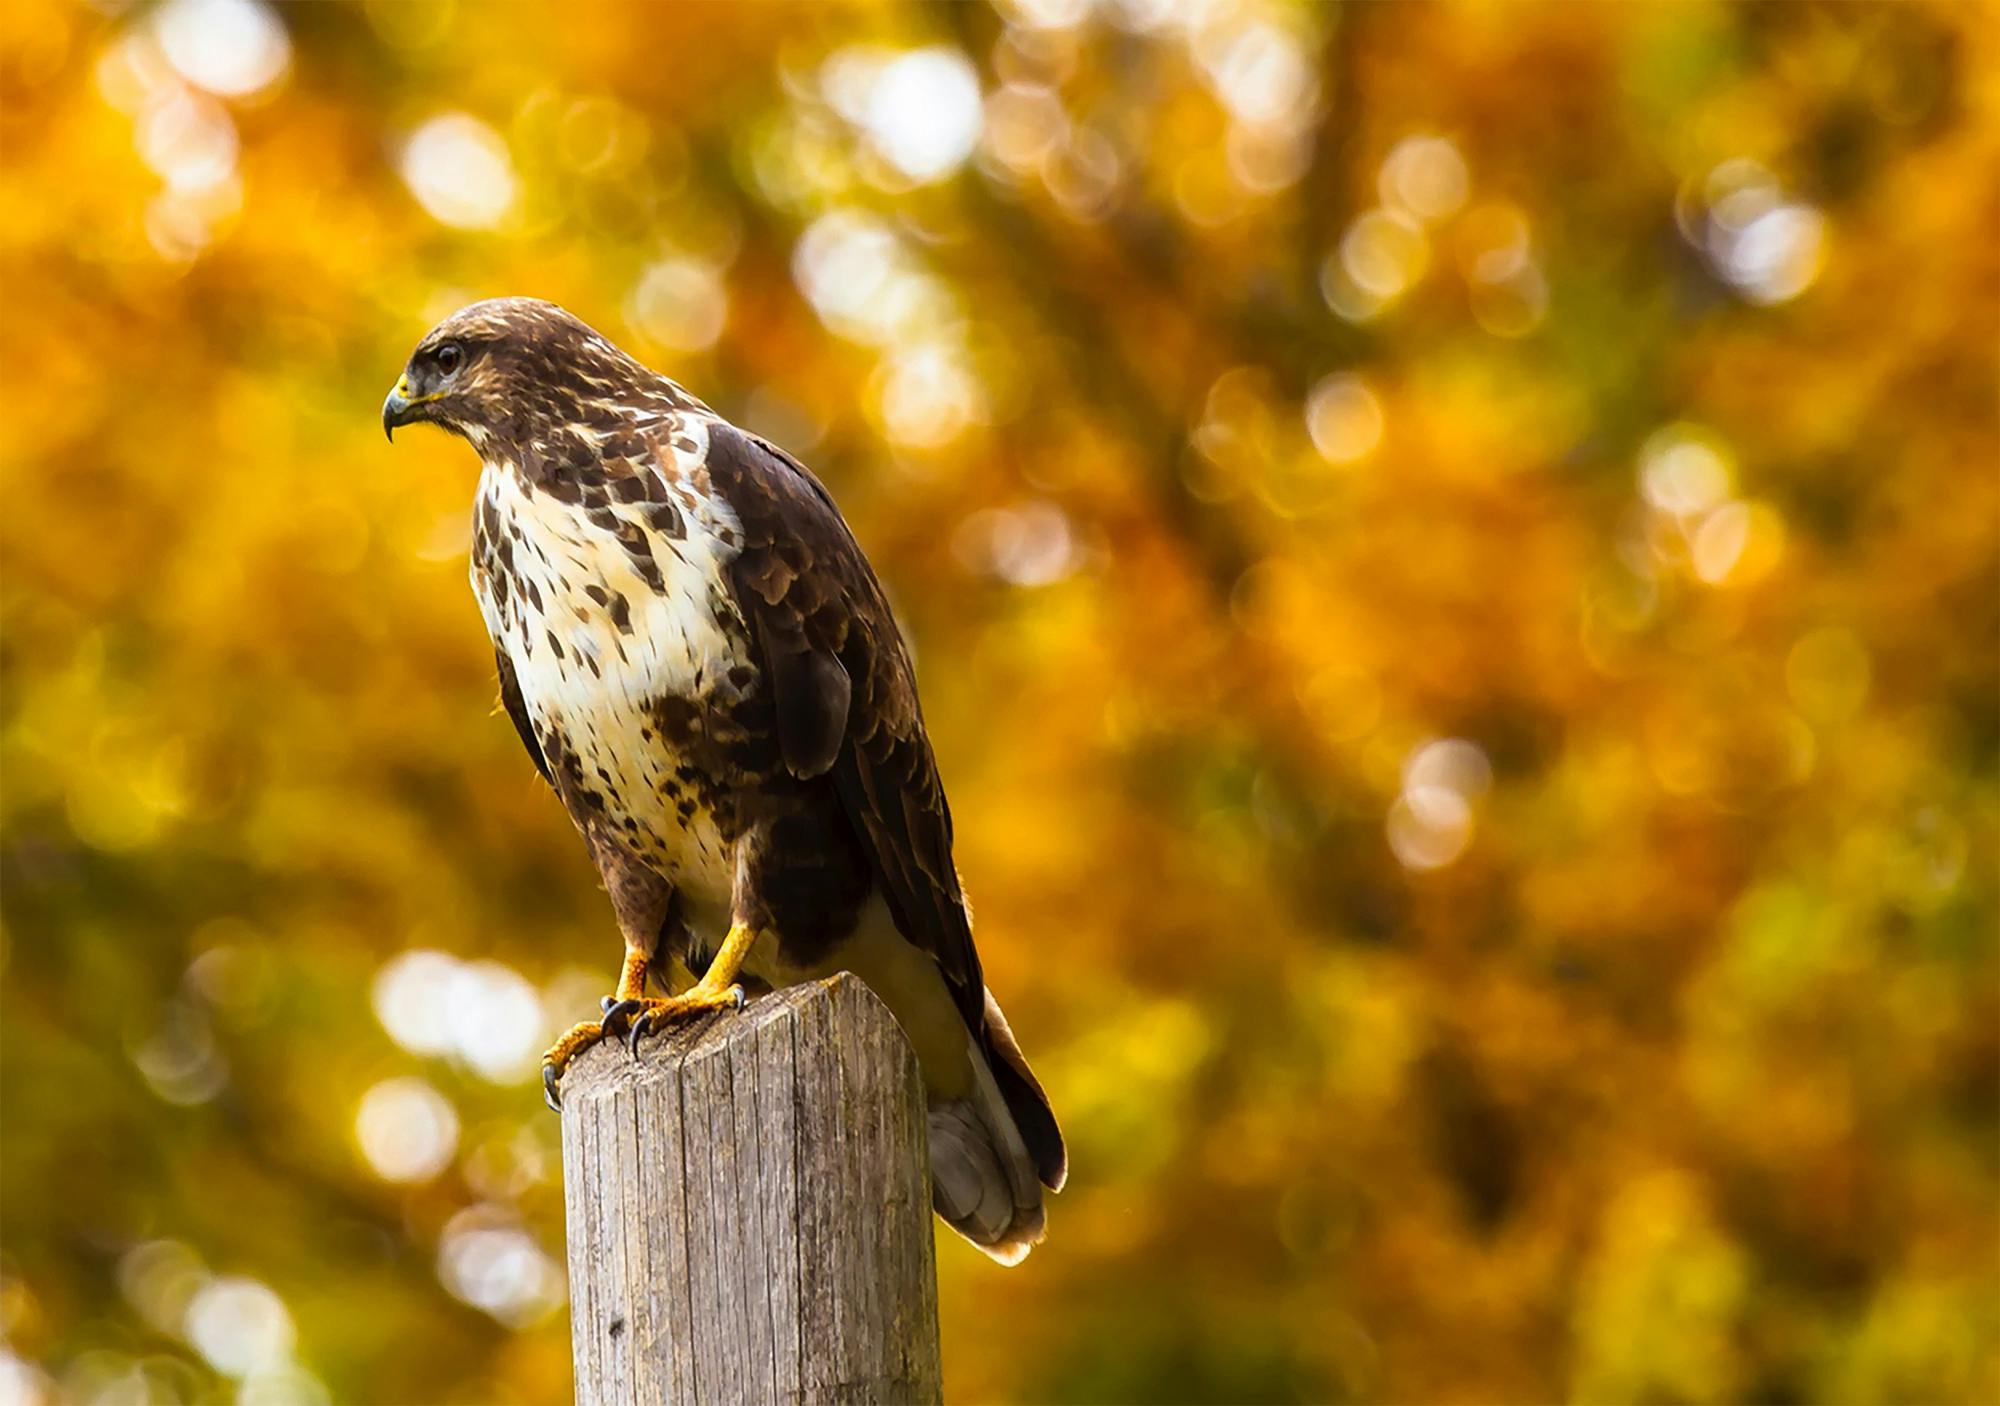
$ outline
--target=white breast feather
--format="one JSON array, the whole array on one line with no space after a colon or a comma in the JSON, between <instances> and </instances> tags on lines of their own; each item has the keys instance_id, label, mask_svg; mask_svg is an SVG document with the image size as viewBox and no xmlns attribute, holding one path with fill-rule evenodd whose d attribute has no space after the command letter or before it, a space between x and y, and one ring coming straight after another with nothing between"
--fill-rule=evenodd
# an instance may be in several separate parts
<instances>
[{"instance_id":1,"label":"white breast feather","mask_svg":"<svg viewBox=\"0 0 2000 1406\"><path fill-rule=\"evenodd\" d=\"M682 471L669 487L686 529L679 540L658 543L654 555L666 588L658 592L638 574L620 541L572 506L523 488L509 465L488 462L480 478L479 499L492 504L503 531L512 523L522 531L512 548L513 589L500 601L475 567L472 580L489 633L512 663L525 705L538 730L554 727L580 755L586 780L637 820L654 862L695 902L727 904L733 873L732 856L706 811L683 821L666 790L677 759L667 752L646 703L663 695L688 697L722 685L732 667L743 662L737 641L713 615L711 601L731 599L724 575L742 537L732 508L716 495L696 493L687 474L706 458L708 432L705 420L689 415L673 439L692 439L692 451L672 450ZM590 586L628 602L631 632L619 633L607 608L589 595ZM612 504L612 513L641 526L644 504ZM552 633L569 658L558 659L548 640ZM532 580L542 600L538 611L525 585ZM613 778L606 787L595 773L600 766Z\"/></svg>"}]
</instances>

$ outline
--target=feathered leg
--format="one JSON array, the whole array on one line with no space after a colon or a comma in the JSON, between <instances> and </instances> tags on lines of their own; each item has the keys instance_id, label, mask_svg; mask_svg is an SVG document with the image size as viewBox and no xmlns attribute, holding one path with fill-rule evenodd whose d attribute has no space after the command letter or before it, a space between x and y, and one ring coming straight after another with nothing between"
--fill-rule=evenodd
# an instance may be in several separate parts
<instances>
[{"instance_id":1,"label":"feathered leg","mask_svg":"<svg viewBox=\"0 0 2000 1406\"><path fill-rule=\"evenodd\" d=\"M749 953L761 935L772 929L771 913L761 897L761 860L769 851L768 825L755 824L736 841L730 929L697 982L684 993L666 998L641 998L625 1001L607 1011L606 1022L630 1021L629 1047L636 1053L640 1037L685 1016L726 1007L743 1008L746 993L739 981Z\"/></svg>"},{"instance_id":2,"label":"feathered leg","mask_svg":"<svg viewBox=\"0 0 2000 1406\"><path fill-rule=\"evenodd\" d=\"M594 826L585 829L586 840L603 877L624 940L625 952L614 994L603 997L604 1019L580 1022L567 1031L543 1056L544 1097L552 1109L560 1109L558 1086L562 1073L579 1053L606 1036L624 1033L626 1024L618 1015L644 1000L648 970L662 954L665 938L676 930L679 920L674 889L602 830Z\"/></svg>"}]
</instances>

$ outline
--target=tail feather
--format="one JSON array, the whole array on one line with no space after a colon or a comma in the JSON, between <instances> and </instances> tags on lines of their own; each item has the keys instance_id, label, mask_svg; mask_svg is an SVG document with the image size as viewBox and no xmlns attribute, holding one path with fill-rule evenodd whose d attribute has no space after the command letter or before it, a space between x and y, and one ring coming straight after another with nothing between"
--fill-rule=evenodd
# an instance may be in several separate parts
<instances>
[{"instance_id":1,"label":"tail feather","mask_svg":"<svg viewBox=\"0 0 2000 1406\"><path fill-rule=\"evenodd\" d=\"M933 1208L946 1223L994 1259L1008 1266L1019 1262L1045 1233L1045 1216L1037 1189L1024 1198L1017 1194L1015 1179L1001 1163L1011 1161L1004 1149L997 1146L974 1099L934 1103L929 1114Z\"/></svg>"},{"instance_id":2,"label":"tail feather","mask_svg":"<svg viewBox=\"0 0 2000 1406\"><path fill-rule=\"evenodd\" d=\"M1066 1147L1048 1100L1026 1060L997 1001L989 990L985 994L985 1034L990 1068L1019 1134L1031 1153L1040 1181L1052 1191L1061 1191L1067 1177Z\"/></svg>"},{"instance_id":3,"label":"tail feather","mask_svg":"<svg viewBox=\"0 0 2000 1406\"><path fill-rule=\"evenodd\" d=\"M1056 1121L989 992L985 1037L970 1036L968 1054L974 1082L969 1097L932 1100L928 1113L934 1208L940 1217L996 1261L1016 1265L1045 1234L1042 1186L1059 1189L1066 1174L1066 1159Z\"/></svg>"}]
</instances>

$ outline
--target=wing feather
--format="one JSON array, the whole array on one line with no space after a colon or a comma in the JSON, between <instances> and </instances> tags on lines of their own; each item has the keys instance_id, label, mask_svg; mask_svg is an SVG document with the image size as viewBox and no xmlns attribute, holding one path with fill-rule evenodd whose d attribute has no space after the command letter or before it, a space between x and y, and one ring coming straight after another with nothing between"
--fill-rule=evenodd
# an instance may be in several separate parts
<instances>
[{"instance_id":1,"label":"wing feather","mask_svg":"<svg viewBox=\"0 0 2000 1406\"><path fill-rule=\"evenodd\" d=\"M737 513L745 541L731 568L739 600L751 620L776 700L780 741L788 767L801 778L828 774L876 872L889 908L904 937L936 958L970 1031L984 1030L985 994L969 918L952 859L952 821L924 725L909 657L881 587L826 489L802 464L761 439L718 421L711 426L707 461L711 476Z\"/></svg>"},{"instance_id":2,"label":"wing feather","mask_svg":"<svg viewBox=\"0 0 2000 1406\"><path fill-rule=\"evenodd\" d=\"M495 653L501 702L531 759L545 781L553 782L551 772L533 727L513 665L505 650L496 646Z\"/></svg>"}]
</instances>

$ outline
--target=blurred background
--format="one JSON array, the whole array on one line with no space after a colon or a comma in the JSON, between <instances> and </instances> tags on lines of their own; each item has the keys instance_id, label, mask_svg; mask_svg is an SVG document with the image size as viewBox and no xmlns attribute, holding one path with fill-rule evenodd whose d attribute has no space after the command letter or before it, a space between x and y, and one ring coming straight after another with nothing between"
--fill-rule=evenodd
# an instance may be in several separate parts
<instances>
[{"instance_id":1,"label":"blurred background","mask_svg":"<svg viewBox=\"0 0 2000 1406\"><path fill-rule=\"evenodd\" d=\"M423 330L477 296L552 298L819 470L888 584L914 647L988 970L1067 1127L1074 1169L1044 1248L1013 1273L939 1238L947 1382L959 1401L1938 1402L2000 1399L2000 473L2000 205L1995 12L1973 4L1302 5L1276 0L1022 0L953 7L9 1L0 48L4 883L0 1402L547 1403L570 1390L557 1127L535 1087L537 1052L608 989L619 940L582 846L495 709L492 659L464 575L475 458L437 433L382 443L378 404Z\"/></svg>"}]
</instances>

